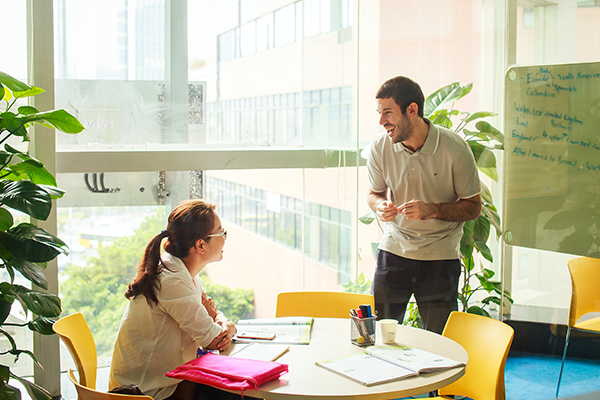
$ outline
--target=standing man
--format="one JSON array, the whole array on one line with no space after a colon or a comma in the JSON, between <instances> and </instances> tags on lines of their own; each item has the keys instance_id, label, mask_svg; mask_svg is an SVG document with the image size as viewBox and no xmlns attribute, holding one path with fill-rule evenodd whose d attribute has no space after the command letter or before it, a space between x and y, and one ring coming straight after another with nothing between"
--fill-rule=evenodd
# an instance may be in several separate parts
<instances>
[{"instance_id":1,"label":"standing man","mask_svg":"<svg viewBox=\"0 0 600 400\"><path fill-rule=\"evenodd\" d=\"M481 211L480 183L473 155L467 143L456 133L435 125L423 117L424 96L420 86L409 78L400 76L387 80L376 93L380 122L387 132L378 136L369 147L367 167L370 192L367 198L369 206L385 224L385 231L377 253L377 263L373 283L373 291L378 318L392 318L402 322L409 299L414 293L425 329L441 333L451 311L457 310L458 282L461 271L460 250L463 222L477 218Z\"/></svg>"}]
</instances>

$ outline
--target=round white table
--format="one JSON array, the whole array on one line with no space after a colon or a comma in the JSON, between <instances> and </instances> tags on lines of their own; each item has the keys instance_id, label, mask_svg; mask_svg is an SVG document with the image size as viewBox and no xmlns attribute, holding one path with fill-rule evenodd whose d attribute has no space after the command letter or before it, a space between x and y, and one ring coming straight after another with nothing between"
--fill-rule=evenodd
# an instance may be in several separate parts
<instances>
[{"instance_id":1,"label":"round white table","mask_svg":"<svg viewBox=\"0 0 600 400\"><path fill-rule=\"evenodd\" d=\"M272 400L307 399L391 399L417 395L435 390L454 382L464 374L464 367L458 367L438 372L428 373L387 383L367 387L348 378L315 365L315 362L339 358L364 351L365 350L350 343L350 319L315 318L312 329L310 345L291 345L290 350L275 361L289 365L289 372L277 380L261 385L258 391L253 390L245 391L243 395ZM467 364L468 355L465 349L453 340L432 332L420 329L399 325L396 337L396 344L416 347ZM377 338L376 345L382 345L379 323L377 326ZM232 353L239 344L230 347L226 353Z\"/></svg>"}]
</instances>

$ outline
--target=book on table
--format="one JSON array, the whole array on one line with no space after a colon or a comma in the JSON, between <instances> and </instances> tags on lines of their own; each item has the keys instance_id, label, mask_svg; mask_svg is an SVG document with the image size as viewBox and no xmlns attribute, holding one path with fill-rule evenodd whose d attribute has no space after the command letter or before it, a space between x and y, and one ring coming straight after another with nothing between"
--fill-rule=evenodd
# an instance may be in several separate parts
<instances>
[{"instance_id":1,"label":"book on table","mask_svg":"<svg viewBox=\"0 0 600 400\"><path fill-rule=\"evenodd\" d=\"M432 372L461 366L465 364L418 348L402 346L372 346L366 348L363 353L359 353L337 359L315 362L319 366L347 377L367 386L384 383L400 379L416 376L422 373Z\"/></svg>"},{"instance_id":2,"label":"book on table","mask_svg":"<svg viewBox=\"0 0 600 400\"><path fill-rule=\"evenodd\" d=\"M249 319L239 320L236 326L237 332L233 339L237 342L246 343L258 342L263 343L292 344L310 344L311 328L315 318L309 317L281 317L277 318Z\"/></svg>"}]
</instances>

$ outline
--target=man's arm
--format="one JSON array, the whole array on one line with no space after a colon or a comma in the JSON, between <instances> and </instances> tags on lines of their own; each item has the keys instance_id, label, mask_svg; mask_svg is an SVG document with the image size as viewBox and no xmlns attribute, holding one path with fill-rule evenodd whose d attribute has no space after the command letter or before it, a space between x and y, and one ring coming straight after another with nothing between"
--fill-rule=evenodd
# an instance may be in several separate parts
<instances>
[{"instance_id":1,"label":"man's arm","mask_svg":"<svg viewBox=\"0 0 600 400\"><path fill-rule=\"evenodd\" d=\"M398 212L403 215L408 219L424 220L431 219L437 219L452 222L463 222L476 219L480 215L482 207L481 196L478 194L470 198L460 199L454 203L441 203L437 204L431 203L427 203L417 200L412 200L403 204L397 208Z\"/></svg>"},{"instance_id":2,"label":"man's arm","mask_svg":"<svg viewBox=\"0 0 600 400\"><path fill-rule=\"evenodd\" d=\"M393 220L397 216L398 212L397 207L395 207L393 203L387 199L387 192L375 192L371 190L367 197L367 202L369 206L376 214L379 219L384 222L388 222Z\"/></svg>"}]
</instances>

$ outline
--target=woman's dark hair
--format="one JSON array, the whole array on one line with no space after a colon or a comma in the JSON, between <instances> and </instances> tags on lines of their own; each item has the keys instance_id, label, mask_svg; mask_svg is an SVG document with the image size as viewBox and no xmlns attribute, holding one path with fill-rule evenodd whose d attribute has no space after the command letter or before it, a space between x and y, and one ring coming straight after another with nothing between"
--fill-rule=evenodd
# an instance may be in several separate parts
<instances>
[{"instance_id":1,"label":"woman's dark hair","mask_svg":"<svg viewBox=\"0 0 600 400\"><path fill-rule=\"evenodd\" d=\"M383 83L376 94L376 99L382 99L393 98L403 114L406 112L406 108L413 102L417 104L419 117L423 118L424 96L419 84L418 84L409 78L402 76L398 76L393 78L392 78Z\"/></svg>"},{"instance_id":2,"label":"woman's dark hair","mask_svg":"<svg viewBox=\"0 0 600 400\"><path fill-rule=\"evenodd\" d=\"M207 237L214 228L216 205L210 203L203 200L188 200L183 202L174 209L169 216L167 229L155 236L147 245L142 259L136 267L136 274L125 293L126 298L130 299L140 294L144 296L149 304L158 303L157 292L160 288L159 275L167 267L163 265L160 256L160 245L163 238L167 238L164 247L165 251L179 258L187 256L190 250L199 239L210 240L211 238Z\"/></svg>"}]
</instances>

